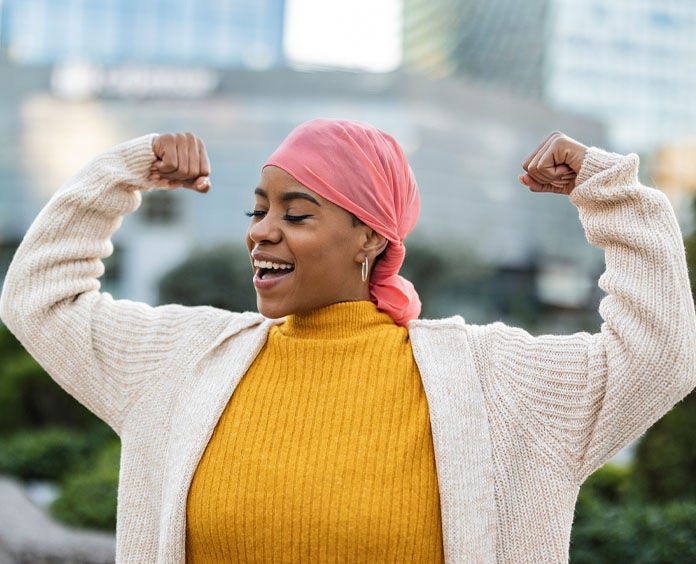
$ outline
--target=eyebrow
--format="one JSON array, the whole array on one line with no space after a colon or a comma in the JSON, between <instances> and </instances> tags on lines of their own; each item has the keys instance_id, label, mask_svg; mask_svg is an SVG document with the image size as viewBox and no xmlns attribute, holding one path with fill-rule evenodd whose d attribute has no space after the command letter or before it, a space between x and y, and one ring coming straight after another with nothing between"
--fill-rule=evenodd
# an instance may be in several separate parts
<instances>
[{"instance_id":1,"label":"eyebrow","mask_svg":"<svg viewBox=\"0 0 696 564\"><path fill-rule=\"evenodd\" d=\"M282 194L281 199L283 201L289 201L295 199L305 199L320 207L322 206L316 199L309 194L302 192L286 192ZM254 191L255 194L260 196L268 200L268 196L265 190L257 187Z\"/></svg>"}]
</instances>

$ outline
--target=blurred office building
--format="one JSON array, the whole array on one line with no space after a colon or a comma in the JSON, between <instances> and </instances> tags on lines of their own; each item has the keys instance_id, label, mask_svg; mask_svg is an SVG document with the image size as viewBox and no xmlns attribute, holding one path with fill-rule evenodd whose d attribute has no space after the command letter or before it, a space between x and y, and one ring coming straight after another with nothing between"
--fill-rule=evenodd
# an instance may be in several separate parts
<instances>
[{"instance_id":1,"label":"blurred office building","mask_svg":"<svg viewBox=\"0 0 696 564\"><path fill-rule=\"evenodd\" d=\"M696 87L696 3L691 0L614 0L531 0L523 2L512 0L404 0L404 66L413 71L437 76L459 74L474 80L503 87L524 96L537 98L557 108L590 116L606 123L609 146L618 151L650 152L663 144L696 132L696 105L692 102Z\"/></svg>"},{"instance_id":2,"label":"blurred office building","mask_svg":"<svg viewBox=\"0 0 696 564\"><path fill-rule=\"evenodd\" d=\"M533 0L522 2L515 0L492 0L485 2L474 0L403 0L403 65L406 70L437 78L459 75L490 85L499 86L528 97L541 98L543 85L543 60L547 44L550 0Z\"/></svg>"},{"instance_id":3,"label":"blurred office building","mask_svg":"<svg viewBox=\"0 0 696 564\"><path fill-rule=\"evenodd\" d=\"M599 121L548 107L537 99L451 77L430 81L406 73L302 72L285 68L280 57L282 2L200 2L186 24L189 36L180 40L190 46L205 28L200 18L218 18L221 27L234 25L229 6L247 6L247 34L267 38L273 63L261 73L259 64L243 64L242 49L229 49L224 63L213 32L208 30L190 55L176 60L177 46L164 45L181 39L168 26L172 18L166 7L193 10L193 1L143 2L5 1L4 49L0 56L0 95L5 111L0 114L0 178L0 280L19 241L37 213L59 186L96 154L124 140L151 132L192 131L205 140L213 165L212 190L205 197L186 190L145 192L141 209L128 217L114 237L115 251L108 261L102 288L118 296L157 304L159 278L195 250L230 241L242 242L248 220L243 212L250 207L263 162L295 125L316 117L339 117L370 122L394 135L404 147L423 193L421 219L413 235L446 251L468 249L493 269L490 286L447 298L438 314L465 313L470 321L481 322L502 316L534 294L542 306L559 312L559 320L591 314L597 304L596 278L602 268L602 254L587 243L575 209L566 197L532 194L517 182L521 162L551 129L561 129L589 143L604 144L604 130ZM138 38L119 48L115 35L133 33L129 26L141 26ZM52 37L19 38L30 17L37 20L30 27ZM76 31L97 22L108 39L88 39L95 31ZM68 50L53 34L75 32ZM98 57L79 59L72 55L104 49ZM151 26L156 39L140 37ZM135 20L125 20L127 3ZM507 304L492 303L508 295ZM63 14L65 21L48 26Z\"/></svg>"},{"instance_id":4,"label":"blurred office building","mask_svg":"<svg viewBox=\"0 0 696 564\"><path fill-rule=\"evenodd\" d=\"M446 252L467 249L495 272L489 285L439 304L441 314L465 313L470 321L484 321L512 314L511 310L535 294L542 306L559 312L559 321L591 315L597 300L595 280L602 267L601 253L586 243L576 210L566 197L532 194L517 181L522 160L554 126L593 143L603 143L603 128L596 122L546 108L537 102L451 80L425 81L398 73L385 75L337 72L309 73L280 69L265 72L231 71L223 73L216 93L201 99L150 98L134 101L113 96L76 102L57 98L48 91L50 68L42 80L36 79L17 100L11 151L2 162L3 174L16 179L11 184L0 179L0 237L4 254L0 270L1 278L10 256L35 215L59 186L96 154L121 141L146 133L190 130L204 138L211 158L213 190L203 196L187 190L155 191L144 194L142 208L128 217L114 237L115 252L108 262L102 289L118 296L157 304L159 278L196 249L227 242L243 242L248 220L243 212L251 207L262 163L295 125L318 116L356 119L370 122L394 135L404 148L421 187L422 215L412 238L426 240ZM0 96L8 84L0 66ZM34 68L11 68L14 77Z\"/></svg>"},{"instance_id":5,"label":"blurred office building","mask_svg":"<svg viewBox=\"0 0 696 564\"><path fill-rule=\"evenodd\" d=\"M3 39L10 59L19 64L53 64L68 61L90 62L108 65L132 63L183 65L202 65L225 68L236 67L263 69L283 64L283 50L284 0L218 0L214 1L180 0L5 0L1 2Z\"/></svg>"}]
</instances>

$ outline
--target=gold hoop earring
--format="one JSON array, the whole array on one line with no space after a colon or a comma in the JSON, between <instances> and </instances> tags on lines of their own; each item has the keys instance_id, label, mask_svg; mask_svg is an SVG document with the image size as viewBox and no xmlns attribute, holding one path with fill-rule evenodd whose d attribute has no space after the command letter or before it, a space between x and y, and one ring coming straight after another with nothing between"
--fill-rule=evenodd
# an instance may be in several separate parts
<instances>
[{"instance_id":1,"label":"gold hoop earring","mask_svg":"<svg viewBox=\"0 0 696 564\"><path fill-rule=\"evenodd\" d=\"M369 270L368 257L366 256L365 255L363 263L362 261L361 274L361 278L364 283L368 280Z\"/></svg>"}]
</instances>

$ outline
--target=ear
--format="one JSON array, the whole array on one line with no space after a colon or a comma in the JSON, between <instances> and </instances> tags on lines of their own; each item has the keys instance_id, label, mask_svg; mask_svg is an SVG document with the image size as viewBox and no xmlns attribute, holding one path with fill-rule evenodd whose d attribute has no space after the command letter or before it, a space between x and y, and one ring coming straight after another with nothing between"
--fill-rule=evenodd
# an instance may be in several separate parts
<instances>
[{"instance_id":1,"label":"ear","mask_svg":"<svg viewBox=\"0 0 696 564\"><path fill-rule=\"evenodd\" d=\"M355 262L362 263L366 255L372 264L378 255L384 251L388 244L388 240L382 235L367 226L365 226L364 236L360 247L360 251L356 257Z\"/></svg>"}]
</instances>

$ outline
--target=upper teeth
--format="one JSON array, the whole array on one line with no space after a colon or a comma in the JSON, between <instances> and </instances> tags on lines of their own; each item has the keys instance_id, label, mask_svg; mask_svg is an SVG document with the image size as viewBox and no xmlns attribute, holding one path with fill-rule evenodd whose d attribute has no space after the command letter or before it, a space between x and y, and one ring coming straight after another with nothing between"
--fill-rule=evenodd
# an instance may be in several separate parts
<instances>
[{"instance_id":1,"label":"upper teeth","mask_svg":"<svg viewBox=\"0 0 696 564\"><path fill-rule=\"evenodd\" d=\"M294 266L290 264L285 264L275 263L268 261L264 261L254 260L254 266L258 268L269 269L289 269Z\"/></svg>"}]
</instances>

